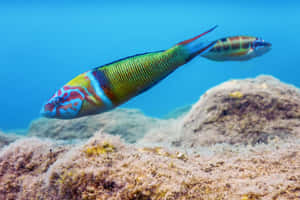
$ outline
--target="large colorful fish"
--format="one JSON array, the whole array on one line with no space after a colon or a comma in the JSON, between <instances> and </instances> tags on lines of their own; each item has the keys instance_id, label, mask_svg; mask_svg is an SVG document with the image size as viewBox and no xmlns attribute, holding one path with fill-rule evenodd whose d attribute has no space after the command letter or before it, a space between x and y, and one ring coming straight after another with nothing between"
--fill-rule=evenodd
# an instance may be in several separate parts
<instances>
[{"instance_id":1,"label":"large colorful fish","mask_svg":"<svg viewBox=\"0 0 300 200\"><path fill-rule=\"evenodd\" d=\"M54 94L42 108L41 113L43 116L52 118L69 119L104 112L114 108L152 87L180 66L185 64L195 57L200 55L213 60L242 60L249 59L258 55L258 51L269 49L270 45L262 40L252 37L234 37L208 42L202 40L202 36L214 30L216 26L209 30L193 38L184 41L177 44L171 48L166 50L135 55L130 57L127 57L93 69L79 75L65 85Z\"/></svg>"}]
</instances>

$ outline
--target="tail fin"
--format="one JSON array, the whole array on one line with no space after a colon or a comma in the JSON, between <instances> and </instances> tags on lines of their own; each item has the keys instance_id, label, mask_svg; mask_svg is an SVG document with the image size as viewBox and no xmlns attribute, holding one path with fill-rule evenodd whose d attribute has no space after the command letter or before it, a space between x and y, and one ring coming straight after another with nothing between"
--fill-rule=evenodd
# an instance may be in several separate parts
<instances>
[{"instance_id":1,"label":"tail fin","mask_svg":"<svg viewBox=\"0 0 300 200\"><path fill-rule=\"evenodd\" d=\"M196 56L199 55L203 54L209 51L213 47L216 42L216 41L211 42L203 41L200 38L208 33L212 32L214 29L218 27L217 25L215 26L201 34L195 37L181 42L177 44L183 46L187 51L190 56L190 60L191 59Z\"/></svg>"}]
</instances>

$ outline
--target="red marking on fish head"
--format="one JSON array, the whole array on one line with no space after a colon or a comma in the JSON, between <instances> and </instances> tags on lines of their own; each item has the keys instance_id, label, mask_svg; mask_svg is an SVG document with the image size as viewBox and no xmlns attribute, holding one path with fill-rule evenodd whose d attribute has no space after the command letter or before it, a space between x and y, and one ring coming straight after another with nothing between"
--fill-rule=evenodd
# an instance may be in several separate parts
<instances>
[{"instance_id":1,"label":"red marking on fish head","mask_svg":"<svg viewBox=\"0 0 300 200\"><path fill-rule=\"evenodd\" d=\"M43 107L40 113L46 117L55 118L63 118L65 119L72 118L76 117L80 110L85 97L84 89L80 88L82 87L77 87L65 86L64 87L56 92L48 101Z\"/></svg>"}]
</instances>

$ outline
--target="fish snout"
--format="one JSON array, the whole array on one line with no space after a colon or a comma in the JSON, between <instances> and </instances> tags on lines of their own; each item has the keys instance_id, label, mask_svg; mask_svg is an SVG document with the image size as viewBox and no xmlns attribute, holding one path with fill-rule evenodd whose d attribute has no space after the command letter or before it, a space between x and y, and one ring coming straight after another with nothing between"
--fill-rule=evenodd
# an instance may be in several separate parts
<instances>
[{"instance_id":1,"label":"fish snout","mask_svg":"<svg viewBox=\"0 0 300 200\"><path fill-rule=\"evenodd\" d=\"M260 48L269 48L273 45L271 43L267 42L264 40L260 38L256 38L256 40L254 40L251 46L253 46L251 47L256 49Z\"/></svg>"},{"instance_id":2,"label":"fish snout","mask_svg":"<svg viewBox=\"0 0 300 200\"><path fill-rule=\"evenodd\" d=\"M260 56L267 53L268 52L272 49L272 44L269 42L267 42L261 39L258 39L254 41L253 44L252 49L253 47L254 51L252 51L252 57L255 57Z\"/></svg>"},{"instance_id":3,"label":"fish snout","mask_svg":"<svg viewBox=\"0 0 300 200\"><path fill-rule=\"evenodd\" d=\"M268 42L264 41L263 40L262 46L271 48L272 46L272 44Z\"/></svg>"},{"instance_id":4,"label":"fish snout","mask_svg":"<svg viewBox=\"0 0 300 200\"><path fill-rule=\"evenodd\" d=\"M53 103L46 102L48 103L45 103L42 107L40 111L40 115L42 115L44 117L50 118L54 117L55 113L55 105L51 104Z\"/></svg>"}]
</instances>

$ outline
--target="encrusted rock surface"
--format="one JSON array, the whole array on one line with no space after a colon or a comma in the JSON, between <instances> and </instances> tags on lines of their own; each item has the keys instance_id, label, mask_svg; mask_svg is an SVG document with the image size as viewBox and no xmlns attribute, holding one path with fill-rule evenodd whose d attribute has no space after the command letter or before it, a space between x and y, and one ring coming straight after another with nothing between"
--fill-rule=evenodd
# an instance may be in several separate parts
<instances>
[{"instance_id":1,"label":"encrusted rock surface","mask_svg":"<svg viewBox=\"0 0 300 200\"><path fill-rule=\"evenodd\" d=\"M188 113L191 109L192 105L188 105L180 107L179 107L166 114L163 118L166 119L175 119L183 116Z\"/></svg>"},{"instance_id":2,"label":"encrusted rock surface","mask_svg":"<svg viewBox=\"0 0 300 200\"><path fill-rule=\"evenodd\" d=\"M96 131L101 130L113 135L120 135L126 142L133 143L138 139L143 137L146 131L150 129L157 124L160 120L145 116L144 114L137 110L131 109L115 109L115 110L101 114L69 120L50 119L42 118L33 121L30 126L28 133L29 136L33 136L46 137L56 139L70 140L71 139L86 139L92 136Z\"/></svg>"},{"instance_id":3,"label":"encrusted rock surface","mask_svg":"<svg viewBox=\"0 0 300 200\"><path fill-rule=\"evenodd\" d=\"M20 138L20 136L10 133L4 133L0 131L0 149L5 146L11 143Z\"/></svg>"},{"instance_id":4,"label":"encrusted rock surface","mask_svg":"<svg viewBox=\"0 0 300 200\"><path fill-rule=\"evenodd\" d=\"M183 121L183 126L181 132L181 139L191 146L206 145L225 142L232 144L249 144L266 143L270 140L275 139L284 139L290 137L300 137L300 91L295 87L285 84L270 76L260 76L256 79L234 80L226 82L207 91L193 107L191 111L186 115Z\"/></svg>"},{"instance_id":5,"label":"encrusted rock surface","mask_svg":"<svg viewBox=\"0 0 300 200\"><path fill-rule=\"evenodd\" d=\"M236 80L228 81L207 91L190 110L188 105L168 115L168 119L157 119L146 116L137 110L127 109L117 109L113 111L97 115L70 120L40 119L33 121L29 129L29 136L36 136L47 137L55 139L86 139L92 136L95 131L102 130L110 134L116 135L120 135L126 142L144 144L175 146L187 146L195 148L199 146L208 145L219 143L242 144L249 144L254 145L258 143L267 143L271 140L299 137L300 133L300 93L299 89L281 82L270 76L261 76L254 79Z\"/></svg>"},{"instance_id":6,"label":"encrusted rock surface","mask_svg":"<svg viewBox=\"0 0 300 200\"><path fill-rule=\"evenodd\" d=\"M251 147L215 146L210 149L214 153L207 155L200 152L196 154L187 154L183 152L171 151L160 147L152 148L138 148L121 142L118 137L99 133L84 144L73 146L60 146L48 141L43 141L39 139L23 139L9 145L0 152L0 199L50 199L54 200L85 199L127 200L146 199L180 199L184 200L191 199L265 199L285 199L295 200L300 194L300 176L299 172L300 160L300 144L292 141L288 144L280 143L272 145L260 145L255 148Z\"/></svg>"},{"instance_id":7,"label":"encrusted rock surface","mask_svg":"<svg viewBox=\"0 0 300 200\"><path fill-rule=\"evenodd\" d=\"M2 144L7 146L0 149L0 199L37 199L66 200L73 199L96 200L100 199L113 200L171 200L176 199L189 200L210 200L220 199L243 200L292 200L300 198L300 93L298 88L282 83L273 77L261 76L254 79L228 81L206 92L188 113L165 120L149 118L135 110L119 109L104 114L71 120L52 120L40 119L32 123L30 134L57 139L84 139L91 137L88 141L70 144L48 139L24 138L13 142L16 138L10 139L4 134L0 135L0 141L7 141ZM127 144L136 140L137 144Z\"/></svg>"}]
</instances>

